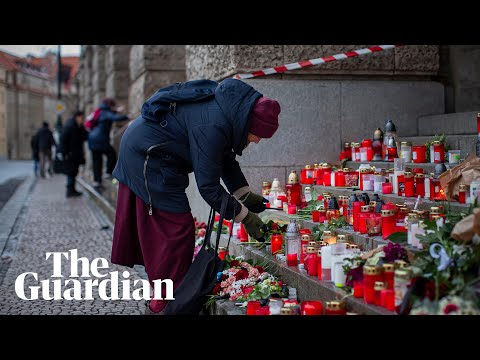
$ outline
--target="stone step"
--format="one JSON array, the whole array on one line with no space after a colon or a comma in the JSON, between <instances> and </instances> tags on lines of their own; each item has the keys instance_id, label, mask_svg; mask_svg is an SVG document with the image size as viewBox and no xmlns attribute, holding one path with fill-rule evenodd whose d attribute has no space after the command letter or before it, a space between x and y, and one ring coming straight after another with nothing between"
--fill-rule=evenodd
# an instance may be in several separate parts
<instances>
[{"instance_id":1,"label":"stone step","mask_svg":"<svg viewBox=\"0 0 480 360\"><path fill-rule=\"evenodd\" d=\"M450 146L450 150L461 150L461 159L465 159L469 155L475 153L477 138L476 134L468 135L454 135L446 134L446 143ZM427 142L432 140L432 136L414 136L412 137L399 137L399 141L410 141L414 145L424 144ZM447 153L446 155L446 160L448 160ZM442 134L441 131L437 133Z\"/></svg>"},{"instance_id":2,"label":"stone step","mask_svg":"<svg viewBox=\"0 0 480 360\"><path fill-rule=\"evenodd\" d=\"M430 207L435 206L443 205L445 209L449 207L451 211L460 213L461 212L466 212L471 204L461 204L457 202L438 202L425 199L421 199L421 201L419 205L419 209L424 210L429 210ZM314 187L319 195L324 192L329 192L338 197L340 195L349 195L353 192L358 193L356 194L366 192L371 198L376 192L368 191L352 190L352 188L340 188L328 186L319 186L315 185ZM386 195L379 193L377 193L381 199L385 202L389 201L395 203L405 203L405 202L413 204L416 200L416 197L404 197L390 194Z\"/></svg>"},{"instance_id":3,"label":"stone step","mask_svg":"<svg viewBox=\"0 0 480 360\"><path fill-rule=\"evenodd\" d=\"M389 169L394 167L394 163L392 162L372 161L368 162L361 162L349 161L346 163L346 167L357 170L361 164L367 164L373 166L377 169ZM436 165L435 163L406 163L406 167L415 168L423 168L425 173L433 173ZM448 163L445 163L446 169L453 168L456 164L449 165Z\"/></svg>"},{"instance_id":4,"label":"stone step","mask_svg":"<svg viewBox=\"0 0 480 360\"><path fill-rule=\"evenodd\" d=\"M297 289L297 296L300 301L311 300L319 300L325 303L326 301L345 300L347 311L359 314L372 315L394 315L396 314L381 307L367 304L361 299L355 298L340 288L335 287L332 282L320 281L315 277L308 276L306 271L297 269L299 267L288 267L285 263L278 260L264 249L259 249L257 245L253 245L240 242L235 236L230 243L229 251L231 255L238 256L243 256L247 259L257 262L263 262L268 261L268 271L290 286ZM232 301L227 306L224 300L218 304L219 309L215 310L215 313L224 314L238 314L239 310L232 307ZM222 235L222 242L225 243L229 239L224 235Z\"/></svg>"},{"instance_id":5,"label":"stone step","mask_svg":"<svg viewBox=\"0 0 480 360\"><path fill-rule=\"evenodd\" d=\"M437 115L420 116L418 119L418 136L432 136L436 134L459 135L477 135L477 115L480 111L473 112L464 112L447 114Z\"/></svg>"}]
</instances>

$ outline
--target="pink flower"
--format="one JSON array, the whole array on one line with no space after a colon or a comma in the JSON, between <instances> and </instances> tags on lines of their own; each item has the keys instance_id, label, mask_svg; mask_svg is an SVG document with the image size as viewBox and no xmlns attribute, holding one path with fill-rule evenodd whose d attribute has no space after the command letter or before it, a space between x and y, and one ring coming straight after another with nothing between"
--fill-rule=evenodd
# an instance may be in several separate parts
<instances>
[{"instance_id":1,"label":"pink flower","mask_svg":"<svg viewBox=\"0 0 480 360\"><path fill-rule=\"evenodd\" d=\"M243 290L243 294L246 296L247 296L253 291L254 287L255 286L247 286L249 287L245 287Z\"/></svg>"}]
</instances>

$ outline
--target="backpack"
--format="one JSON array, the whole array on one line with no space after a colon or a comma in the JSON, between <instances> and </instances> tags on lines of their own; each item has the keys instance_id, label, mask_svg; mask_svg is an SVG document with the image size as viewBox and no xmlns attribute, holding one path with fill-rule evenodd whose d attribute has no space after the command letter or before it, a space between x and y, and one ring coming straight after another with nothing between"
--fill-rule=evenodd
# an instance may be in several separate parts
<instances>
[{"instance_id":1,"label":"backpack","mask_svg":"<svg viewBox=\"0 0 480 360\"><path fill-rule=\"evenodd\" d=\"M101 113L101 109L99 108L89 114L86 119L85 124L84 124L87 129L91 130L95 128L98 124L98 121Z\"/></svg>"}]
</instances>

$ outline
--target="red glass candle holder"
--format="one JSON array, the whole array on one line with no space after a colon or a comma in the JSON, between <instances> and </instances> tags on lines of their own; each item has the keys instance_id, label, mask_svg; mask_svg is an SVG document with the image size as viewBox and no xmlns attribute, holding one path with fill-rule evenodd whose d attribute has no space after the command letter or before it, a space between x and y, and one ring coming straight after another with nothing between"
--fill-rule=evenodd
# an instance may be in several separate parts
<instances>
[{"instance_id":1,"label":"red glass candle holder","mask_svg":"<svg viewBox=\"0 0 480 360\"><path fill-rule=\"evenodd\" d=\"M321 249L318 249L317 252L317 276L318 280L322 281L322 264Z\"/></svg>"},{"instance_id":2,"label":"red glass candle holder","mask_svg":"<svg viewBox=\"0 0 480 360\"><path fill-rule=\"evenodd\" d=\"M445 162L445 155L444 144L439 141L435 141L433 142L434 152L434 163L441 163Z\"/></svg>"},{"instance_id":3,"label":"red glass candle holder","mask_svg":"<svg viewBox=\"0 0 480 360\"><path fill-rule=\"evenodd\" d=\"M296 254L287 254L287 266L291 267L292 266L297 266L298 264L298 255Z\"/></svg>"},{"instance_id":4,"label":"red glass candle holder","mask_svg":"<svg viewBox=\"0 0 480 360\"><path fill-rule=\"evenodd\" d=\"M240 227L240 241L243 242L248 242L248 233L247 233L243 224L241 224Z\"/></svg>"},{"instance_id":5,"label":"red glass candle holder","mask_svg":"<svg viewBox=\"0 0 480 360\"><path fill-rule=\"evenodd\" d=\"M359 231L359 217L361 212L361 208L364 204L364 202L363 201L353 202L353 223L354 231Z\"/></svg>"},{"instance_id":6,"label":"red glass candle holder","mask_svg":"<svg viewBox=\"0 0 480 360\"><path fill-rule=\"evenodd\" d=\"M385 290L385 284L382 282L375 282L374 291L374 304L377 306L381 306L381 291L384 290Z\"/></svg>"},{"instance_id":7,"label":"red glass candle holder","mask_svg":"<svg viewBox=\"0 0 480 360\"><path fill-rule=\"evenodd\" d=\"M355 298L362 298L364 295L364 288L363 281L355 281L354 284L353 290L353 294Z\"/></svg>"},{"instance_id":8,"label":"red glass candle holder","mask_svg":"<svg viewBox=\"0 0 480 360\"><path fill-rule=\"evenodd\" d=\"M410 172L405 172L404 178L404 182L405 190L404 190L406 198L407 197L414 197L415 195L414 178L412 173Z\"/></svg>"},{"instance_id":9,"label":"red glass candle holder","mask_svg":"<svg viewBox=\"0 0 480 360\"><path fill-rule=\"evenodd\" d=\"M426 146L424 145L419 145L417 146L413 146L413 155L412 153L413 159L413 163L426 163Z\"/></svg>"},{"instance_id":10,"label":"red glass candle holder","mask_svg":"<svg viewBox=\"0 0 480 360\"><path fill-rule=\"evenodd\" d=\"M382 194L391 194L393 191L393 185L394 184L385 182L383 183L382 184Z\"/></svg>"},{"instance_id":11,"label":"red glass candle holder","mask_svg":"<svg viewBox=\"0 0 480 360\"><path fill-rule=\"evenodd\" d=\"M318 258L316 249L312 247L308 247L307 250L307 254L304 260L305 265L305 269L306 269L309 276L317 276L318 268Z\"/></svg>"},{"instance_id":12,"label":"red glass candle holder","mask_svg":"<svg viewBox=\"0 0 480 360\"><path fill-rule=\"evenodd\" d=\"M219 246L218 256L221 260L225 260L226 255L228 255L228 250L226 248L220 247Z\"/></svg>"},{"instance_id":13,"label":"red glass candle holder","mask_svg":"<svg viewBox=\"0 0 480 360\"><path fill-rule=\"evenodd\" d=\"M289 214L296 214L297 210L297 206L295 205L288 205L287 212Z\"/></svg>"},{"instance_id":14,"label":"red glass candle holder","mask_svg":"<svg viewBox=\"0 0 480 360\"><path fill-rule=\"evenodd\" d=\"M335 172L335 186L338 187L345 187L345 175L343 171L342 170L338 170L340 171Z\"/></svg>"},{"instance_id":15,"label":"red glass candle holder","mask_svg":"<svg viewBox=\"0 0 480 360\"><path fill-rule=\"evenodd\" d=\"M383 239L387 239L391 234L395 232L396 227L395 214L394 210L383 210L381 211L382 219L382 235Z\"/></svg>"},{"instance_id":16,"label":"red glass candle holder","mask_svg":"<svg viewBox=\"0 0 480 360\"><path fill-rule=\"evenodd\" d=\"M346 315L346 310L344 307L343 303L337 301L326 302L326 307L325 314L328 315Z\"/></svg>"},{"instance_id":17,"label":"red glass candle holder","mask_svg":"<svg viewBox=\"0 0 480 360\"><path fill-rule=\"evenodd\" d=\"M319 222L321 223L325 223L323 222L327 221L326 211L324 210L320 210L319 213L320 213L319 216Z\"/></svg>"},{"instance_id":18,"label":"red glass candle holder","mask_svg":"<svg viewBox=\"0 0 480 360\"><path fill-rule=\"evenodd\" d=\"M256 314L254 315L270 315L270 311L268 306L263 306L256 310Z\"/></svg>"},{"instance_id":19,"label":"red glass candle holder","mask_svg":"<svg viewBox=\"0 0 480 360\"><path fill-rule=\"evenodd\" d=\"M464 204L466 203L466 186L462 184L459 186L458 201L459 203Z\"/></svg>"},{"instance_id":20,"label":"red glass candle holder","mask_svg":"<svg viewBox=\"0 0 480 360\"><path fill-rule=\"evenodd\" d=\"M385 284L387 289L393 289L394 287L394 264L388 263L382 265L383 271L383 280Z\"/></svg>"},{"instance_id":21,"label":"red glass candle holder","mask_svg":"<svg viewBox=\"0 0 480 360\"><path fill-rule=\"evenodd\" d=\"M421 196L422 198L425 197L425 181L424 174L416 174L415 177L415 192L416 196Z\"/></svg>"},{"instance_id":22,"label":"red glass candle holder","mask_svg":"<svg viewBox=\"0 0 480 360\"><path fill-rule=\"evenodd\" d=\"M322 302L318 301L304 301L300 303L300 315L323 315L324 313L324 307Z\"/></svg>"},{"instance_id":23,"label":"red glass candle holder","mask_svg":"<svg viewBox=\"0 0 480 360\"><path fill-rule=\"evenodd\" d=\"M382 281L381 269L380 267L365 265L363 268L364 300L367 304L374 304L375 300L375 292L374 287L376 282Z\"/></svg>"},{"instance_id":24,"label":"red glass candle holder","mask_svg":"<svg viewBox=\"0 0 480 360\"><path fill-rule=\"evenodd\" d=\"M282 250L283 238L281 234L273 234L271 237L271 251L272 255L274 255Z\"/></svg>"},{"instance_id":25,"label":"red glass candle holder","mask_svg":"<svg viewBox=\"0 0 480 360\"><path fill-rule=\"evenodd\" d=\"M312 221L315 222L320 222L320 211L316 210L312 210Z\"/></svg>"},{"instance_id":26,"label":"red glass candle holder","mask_svg":"<svg viewBox=\"0 0 480 360\"><path fill-rule=\"evenodd\" d=\"M331 186L331 168L325 168L323 174L323 186Z\"/></svg>"},{"instance_id":27,"label":"red glass candle holder","mask_svg":"<svg viewBox=\"0 0 480 360\"><path fill-rule=\"evenodd\" d=\"M318 185L323 185L323 175L324 171L322 167L319 167L314 170L314 174L315 184Z\"/></svg>"},{"instance_id":28,"label":"red glass candle holder","mask_svg":"<svg viewBox=\"0 0 480 360\"><path fill-rule=\"evenodd\" d=\"M249 315L256 315L257 310L261 308L261 305L260 301L249 301L247 304L246 314Z\"/></svg>"},{"instance_id":29,"label":"red glass candle holder","mask_svg":"<svg viewBox=\"0 0 480 360\"><path fill-rule=\"evenodd\" d=\"M286 187L287 199L287 204L290 205L300 205L302 200L302 189L300 184L296 183L294 184L288 184L284 187Z\"/></svg>"},{"instance_id":30,"label":"red glass candle holder","mask_svg":"<svg viewBox=\"0 0 480 360\"><path fill-rule=\"evenodd\" d=\"M403 175L397 175L398 192L397 195L400 196L405 196L405 176Z\"/></svg>"},{"instance_id":31,"label":"red glass candle holder","mask_svg":"<svg viewBox=\"0 0 480 360\"><path fill-rule=\"evenodd\" d=\"M310 165L306 165L305 168L301 169L301 174L300 178L301 178L300 182L303 184L307 184L312 185L314 180L314 170L312 166Z\"/></svg>"}]
</instances>

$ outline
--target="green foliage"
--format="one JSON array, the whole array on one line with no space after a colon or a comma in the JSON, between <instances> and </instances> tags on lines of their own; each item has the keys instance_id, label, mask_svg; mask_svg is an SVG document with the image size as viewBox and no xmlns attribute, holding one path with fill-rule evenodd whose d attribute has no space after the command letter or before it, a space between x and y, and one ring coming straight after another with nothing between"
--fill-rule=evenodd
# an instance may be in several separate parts
<instances>
[{"instance_id":1,"label":"green foliage","mask_svg":"<svg viewBox=\"0 0 480 360\"><path fill-rule=\"evenodd\" d=\"M388 236L388 240L389 240L394 243L400 243L398 244L407 243L408 239L408 237L407 233L403 232L395 232Z\"/></svg>"}]
</instances>

